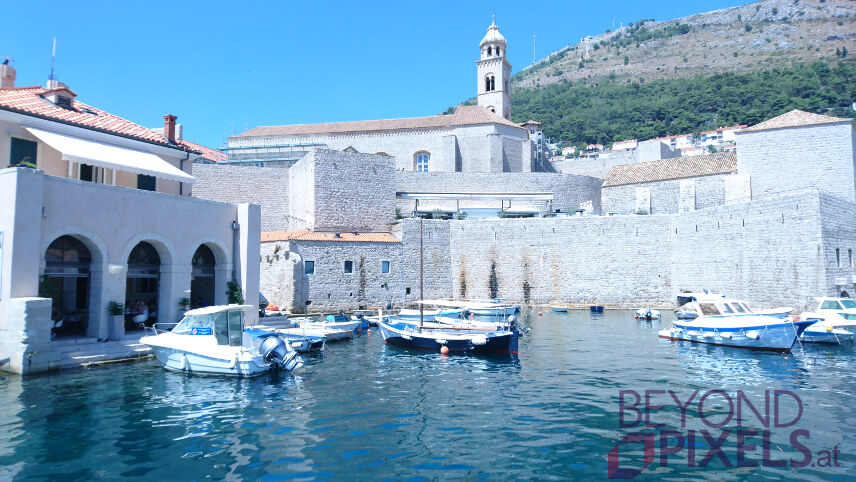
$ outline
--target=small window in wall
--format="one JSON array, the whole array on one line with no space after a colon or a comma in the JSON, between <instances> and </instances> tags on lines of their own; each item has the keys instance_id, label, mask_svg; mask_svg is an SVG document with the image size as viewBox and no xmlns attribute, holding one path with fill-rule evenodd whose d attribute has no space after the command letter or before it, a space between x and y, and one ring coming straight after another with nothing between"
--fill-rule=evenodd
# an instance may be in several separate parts
<instances>
[{"instance_id":1,"label":"small window in wall","mask_svg":"<svg viewBox=\"0 0 856 482\"><path fill-rule=\"evenodd\" d=\"M840 249L838 248L835 249L836 261L836 265L837 267L841 267L840 260Z\"/></svg>"},{"instance_id":2,"label":"small window in wall","mask_svg":"<svg viewBox=\"0 0 856 482\"><path fill-rule=\"evenodd\" d=\"M415 157L416 171L419 172L428 172L428 167L430 158L430 154L423 152L421 153L417 153Z\"/></svg>"},{"instance_id":3,"label":"small window in wall","mask_svg":"<svg viewBox=\"0 0 856 482\"><path fill-rule=\"evenodd\" d=\"M13 166L28 165L35 166L37 163L37 143L32 141L12 137L11 140L10 165Z\"/></svg>"},{"instance_id":4,"label":"small window in wall","mask_svg":"<svg viewBox=\"0 0 856 482\"><path fill-rule=\"evenodd\" d=\"M149 191L156 191L156 178L153 176L143 175L141 174L137 176L137 189Z\"/></svg>"},{"instance_id":5,"label":"small window in wall","mask_svg":"<svg viewBox=\"0 0 856 482\"><path fill-rule=\"evenodd\" d=\"M410 287L406 287L405 293L406 295L410 295L411 293L411 289Z\"/></svg>"},{"instance_id":6,"label":"small window in wall","mask_svg":"<svg viewBox=\"0 0 856 482\"><path fill-rule=\"evenodd\" d=\"M529 130L530 134L534 135L535 134L535 130L534 128Z\"/></svg>"},{"instance_id":7,"label":"small window in wall","mask_svg":"<svg viewBox=\"0 0 856 482\"><path fill-rule=\"evenodd\" d=\"M849 267L853 267L853 254L852 249L848 249L848 265Z\"/></svg>"},{"instance_id":8,"label":"small window in wall","mask_svg":"<svg viewBox=\"0 0 856 482\"><path fill-rule=\"evenodd\" d=\"M390 262L388 261L382 261L381 266L381 272L384 273L389 273L390 271Z\"/></svg>"},{"instance_id":9,"label":"small window in wall","mask_svg":"<svg viewBox=\"0 0 856 482\"><path fill-rule=\"evenodd\" d=\"M314 268L314 261L305 261L304 264L304 274L309 275L314 274L315 269Z\"/></svg>"},{"instance_id":10,"label":"small window in wall","mask_svg":"<svg viewBox=\"0 0 856 482\"><path fill-rule=\"evenodd\" d=\"M343 270L344 274L353 274L353 261L349 260L345 260L343 264Z\"/></svg>"}]
</instances>

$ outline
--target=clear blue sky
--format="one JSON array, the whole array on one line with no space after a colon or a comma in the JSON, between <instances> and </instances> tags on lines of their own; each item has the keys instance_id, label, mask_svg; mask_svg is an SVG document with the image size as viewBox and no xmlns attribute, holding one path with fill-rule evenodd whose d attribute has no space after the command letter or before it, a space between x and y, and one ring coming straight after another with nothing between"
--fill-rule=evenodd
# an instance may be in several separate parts
<instances>
[{"instance_id":1,"label":"clear blue sky","mask_svg":"<svg viewBox=\"0 0 856 482\"><path fill-rule=\"evenodd\" d=\"M88 1L62 2L47 0L36 5L30 2L3 2L0 35L0 57L11 56L18 74L17 86L44 84L50 72L51 39L57 38L56 77L77 93L80 100L145 126L160 127L165 113L177 115L187 139L212 147L222 147L226 136L260 125L330 122L433 115L476 94L475 62L479 54L478 46L495 10L497 23L509 44L509 59L515 73L533 62L532 34L537 35L538 59L559 48L579 42L581 36L599 34L620 24L646 19L667 20L748 2L731 0L598 1L390 2L270 1Z\"/></svg>"}]
</instances>

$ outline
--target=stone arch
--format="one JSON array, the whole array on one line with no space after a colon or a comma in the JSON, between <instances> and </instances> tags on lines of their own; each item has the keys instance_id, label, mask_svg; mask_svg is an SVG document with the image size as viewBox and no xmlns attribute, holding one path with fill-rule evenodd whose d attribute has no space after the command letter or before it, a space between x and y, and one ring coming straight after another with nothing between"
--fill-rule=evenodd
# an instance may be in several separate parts
<instances>
[{"instance_id":1,"label":"stone arch","mask_svg":"<svg viewBox=\"0 0 856 482\"><path fill-rule=\"evenodd\" d=\"M843 298L850 298L849 293L845 290L844 290L840 293L840 297Z\"/></svg>"},{"instance_id":2,"label":"stone arch","mask_svg":"<svg viewBox=\"0 0 856 482\"><path fill-rule=\"evenodd\" d=\"M182 259L187 259L190 265L191 273L188 289L186 297L190 298L192 303L194 302L193 295L194 280L193 275L193 258L199 248L204 246L210 249L214 257L214 273L213 284L214 288L213 303L218 305L227 304L226 287L226 283L231 279L233 266L232 261L229 255L230 251L221 240L208 237L197 240L197 243L191 246L192 252L190 252Z\"/></svg>"},{"instance_id":3,"label":"stone arch","mask_svg":"<svg viewBox=\"0 0 856 482\"><path fill-rule=\"evenodd\" d=\"M160 258L161 266L174 264L176 259L176 250L172 242L166 238L158 234L152 233L143 233L135 236L126 243L119 259L120 264L126 265L128 258L132 251L139 243L144 241L154 246Z\"/></svg>"},{"instance_id":4,"label":"stone arch","mask_svg":"<svg viewBox=\"0 0 856 482\"><path fill-rule=\"evenodd\" d=\"M129 286L128 260L134 249L142 242L150 244L156 252L159 258L159 268L154 299L142 300L151 305L148 322L170 322L175 321L178 300L189 290L190 265L189 258L186 265L177 264L178 254L173 242L161 235L154 233L141 233L130 239L125 246L118 261L124 269L123 283L124 287L123 293L126 301L134 302L135 295L128 292ZM140 328L135 324L127 324L126 328Z\"/></svg>"},{"instance_id":5,"label":"stone arch","mask_svg":"<svg viewBox=\"0 0 856 482\"><path fill-rule=\"evenodd\" d=\"M40 255L40 280L39 295L51 299L52 336L68 335L87 336L98 336L100 317L100 289L102 282L104 255L98 245L102 240L94 241L86 236L70 231L56 236L44 237L42 241L44 248Z\"/></svg>"},{"instance_id":6,"label":"stone arch","mask_svg":"<svg viewBox=\"0 0 856 482\"><path fill-rule=\"evenodd\" d=\"M69 235L79 240L88 248L92 257L92 265L101 267L109 258L107 245L101 237L92 231L74 226L68 226L63 228L54 230L43 236L40 254L40 267L43 272L45 263L45 252L53 241L64 235Z\"/></svg>"}]
</instances>

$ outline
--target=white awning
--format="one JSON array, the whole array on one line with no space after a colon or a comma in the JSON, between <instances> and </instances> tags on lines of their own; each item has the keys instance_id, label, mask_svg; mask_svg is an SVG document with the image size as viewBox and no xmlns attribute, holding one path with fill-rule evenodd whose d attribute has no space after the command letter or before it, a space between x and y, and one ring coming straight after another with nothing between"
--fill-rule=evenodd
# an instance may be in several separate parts
<instances>
[{"instance_id":1,"label":"white awning","mask_svg":"<svg viewBox=\"0 0 856 482\"><path fill-rule=\"evenodd\" d=\"M62 153L62 159L94 166L156 177L180 182L195 183L195 178L170 164L162 158L154 154L96 142L28 127L26 130L44 142Z\"/></svg>"}]
</instances>

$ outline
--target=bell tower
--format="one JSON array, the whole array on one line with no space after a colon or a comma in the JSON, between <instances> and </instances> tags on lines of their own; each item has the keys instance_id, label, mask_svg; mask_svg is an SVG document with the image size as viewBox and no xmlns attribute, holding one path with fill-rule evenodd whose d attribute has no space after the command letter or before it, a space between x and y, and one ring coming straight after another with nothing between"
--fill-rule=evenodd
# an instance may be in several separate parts
<instances>
[{"instance_id":1,"label":"bell tower","mask_svg":"<svg viewBox=\"0 0 856 482\"><path fill-rule=\"evenodd\" d=\"M480 45L481 55L477 62L478 90L478 105L486 108L510 120L510 87L511 65L506 59L506 40L500 33L494 19Z\"/></svg>"}]
</instances>

